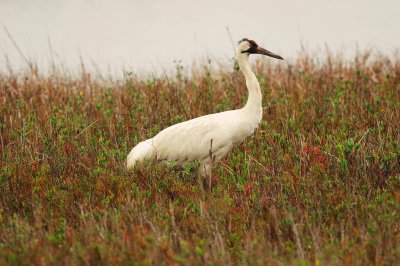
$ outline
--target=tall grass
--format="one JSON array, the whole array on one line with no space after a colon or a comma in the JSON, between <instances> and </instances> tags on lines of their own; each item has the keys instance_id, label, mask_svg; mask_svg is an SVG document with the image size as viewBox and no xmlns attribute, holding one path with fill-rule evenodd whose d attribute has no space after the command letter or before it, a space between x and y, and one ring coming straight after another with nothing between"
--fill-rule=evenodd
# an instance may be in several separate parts
<instances>
[{"instance_id":1,"label":"tall grass","mask_svg":"<svg viewBox=\"0 0 400 266\"><path fill-rule=\"evenodd\" d=\"M95 78L84 71L81 77L53 73L42 75L34 64L27 73L0 73L0 264L82 264L103 265L127 264L272 265L281 264L340 265L365 264L392 265L400 262L400 57L390 58L375 54L361 53L348 62L332 56L322 63L307 55L301 55L296 61L274 64L257 61L253 67L263 90L264 118L255 134L238 146L213 169L212 190L204 192L189 169L177 170L165 164L149 163L130 173L124 169L127 153L139 141L153 136L160 130L172 124L206 114L242 107L246 100L247 92L243 76L237 69L210 70L207 64L192 70L191 76L185 76L179 65L176 75L143 79L130 72L121 80Z\"/></svg>"}]
</instances>

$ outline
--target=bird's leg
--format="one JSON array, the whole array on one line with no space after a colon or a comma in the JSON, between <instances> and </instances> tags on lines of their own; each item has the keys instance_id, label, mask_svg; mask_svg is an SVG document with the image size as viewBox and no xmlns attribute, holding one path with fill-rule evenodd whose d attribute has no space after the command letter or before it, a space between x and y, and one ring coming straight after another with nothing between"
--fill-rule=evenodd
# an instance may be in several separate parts
<instances>
[{"instance_id":1,"label":"bird's leg","mask_svg":"<svg viewBox=\"0 0 400 266\"><path fill-rule=\"evenodd\" d=\"M212 146L212 138L210 141L210 149L208 151L208 156L210 157L210 161L211 163L208 175L209 175L209 183L208 183L210 191L211 193L211 180L212 170L211 172L213 162L214 160L213 161Z\"/></svg>"},{"instance_id":2,"label":"bird's leg","mask_svg":"<svg viewBox=\"0 0 400 266\"><path fill-rule=\"evenodd\" d=\"M213 140L214 139L211 139L210 142L210 146L209 153L210 163L209 168L207 172L209 173L207 173L209 176L209 189L211 193L211 189L212 173L213 163L215 159L215 155L214 157L212 148Z\"/></svg>"},{"instance_id":3,"label":"bird's leg","mask_svg":"<svg viewBox=\"0 0 400 266\"><path fill-rule=\"evenodd\" d=\"M199 182L201 185L203 189L203 190L207 188L207 178L210 174L211 170L211 165L209 164L201 164L198 170L198 174ZM211 182L209 185L211 189Z\"/></svg>"}]
</instances>

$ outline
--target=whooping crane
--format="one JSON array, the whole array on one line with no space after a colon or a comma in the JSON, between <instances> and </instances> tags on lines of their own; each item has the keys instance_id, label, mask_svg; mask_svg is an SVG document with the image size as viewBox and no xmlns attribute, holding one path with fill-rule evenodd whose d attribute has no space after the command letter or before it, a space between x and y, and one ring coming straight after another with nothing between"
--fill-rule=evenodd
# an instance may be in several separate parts
<instances>
[{"instance_id":1,"label":"whooping crane","mask_svg":"<svg viewBox=\"0 0 400 266\"><path fill-rule=\"evenodd\" d=\"M227 111L203 116L190 120L176 124L165 129L152 138L138 143L130 152L127 158L127 169L133 168L137 163L147 159L155 159L158 161L173 161L180 165L195 161L200 161L199 174L204 177L210 173L212 165L217 162L222 158L237 144L253 133L258 126L262 118L262 97L259 83L248 62L250 54L261 54L283 60L282 57L267 50L259 46L255 41L244 38L236 45L236 59L244 75L249 94L246 105L240 109Z\"/></svg>"}]
</instances>

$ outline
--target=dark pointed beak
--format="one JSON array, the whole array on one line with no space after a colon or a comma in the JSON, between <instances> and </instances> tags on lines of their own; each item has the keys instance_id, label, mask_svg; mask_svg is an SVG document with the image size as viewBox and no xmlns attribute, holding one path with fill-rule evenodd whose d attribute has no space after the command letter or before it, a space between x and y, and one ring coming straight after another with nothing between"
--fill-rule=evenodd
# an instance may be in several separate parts
<instances>
[{"instance_id":1,"label":"dark pointed beak","mask_svg":"<svg viewBox=\"0 0 400 266\"><path fill-rule=\"evenodd\" d=\"M262 54L270 57L276 58L281 60L285 60L282 57L267 50L261 47L257 47L256 53L258 54Z\"/></svg>"}]
</instances>

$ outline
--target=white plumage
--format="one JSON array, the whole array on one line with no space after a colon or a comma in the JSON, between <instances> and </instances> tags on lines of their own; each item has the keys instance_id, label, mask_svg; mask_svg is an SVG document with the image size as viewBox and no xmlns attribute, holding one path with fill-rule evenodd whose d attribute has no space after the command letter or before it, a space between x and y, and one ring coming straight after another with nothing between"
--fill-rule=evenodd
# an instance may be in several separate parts
<instances>
[{"instance_id":1,"label":"white plumage","mask_svg":"<svg viewBox=\"0 0 400 266\"><path fill-rule=\"evenodd\" d=\"M249 95L246 105L242 109L228 111L204 116L173 125L163 130L152 138L141 142L134 147L129 154L127 160L127 169L132 168L139 162L149 159L155 159L159 161L173 161L181 165L198 160L200 163L200 175L205 176L208 172L212 164L217 162L222 158L237 144L253 133L262 119L262 97L260 87L256 77L249 66L248 60L250 54L262 54L280 59L284 59L283 58L260 47L253 40L243 39L238 44L236 48L236 57L240 67L245 77ZM212 154L213 160L210 155L210 147Z\"/></svg>"}]
</instances>

